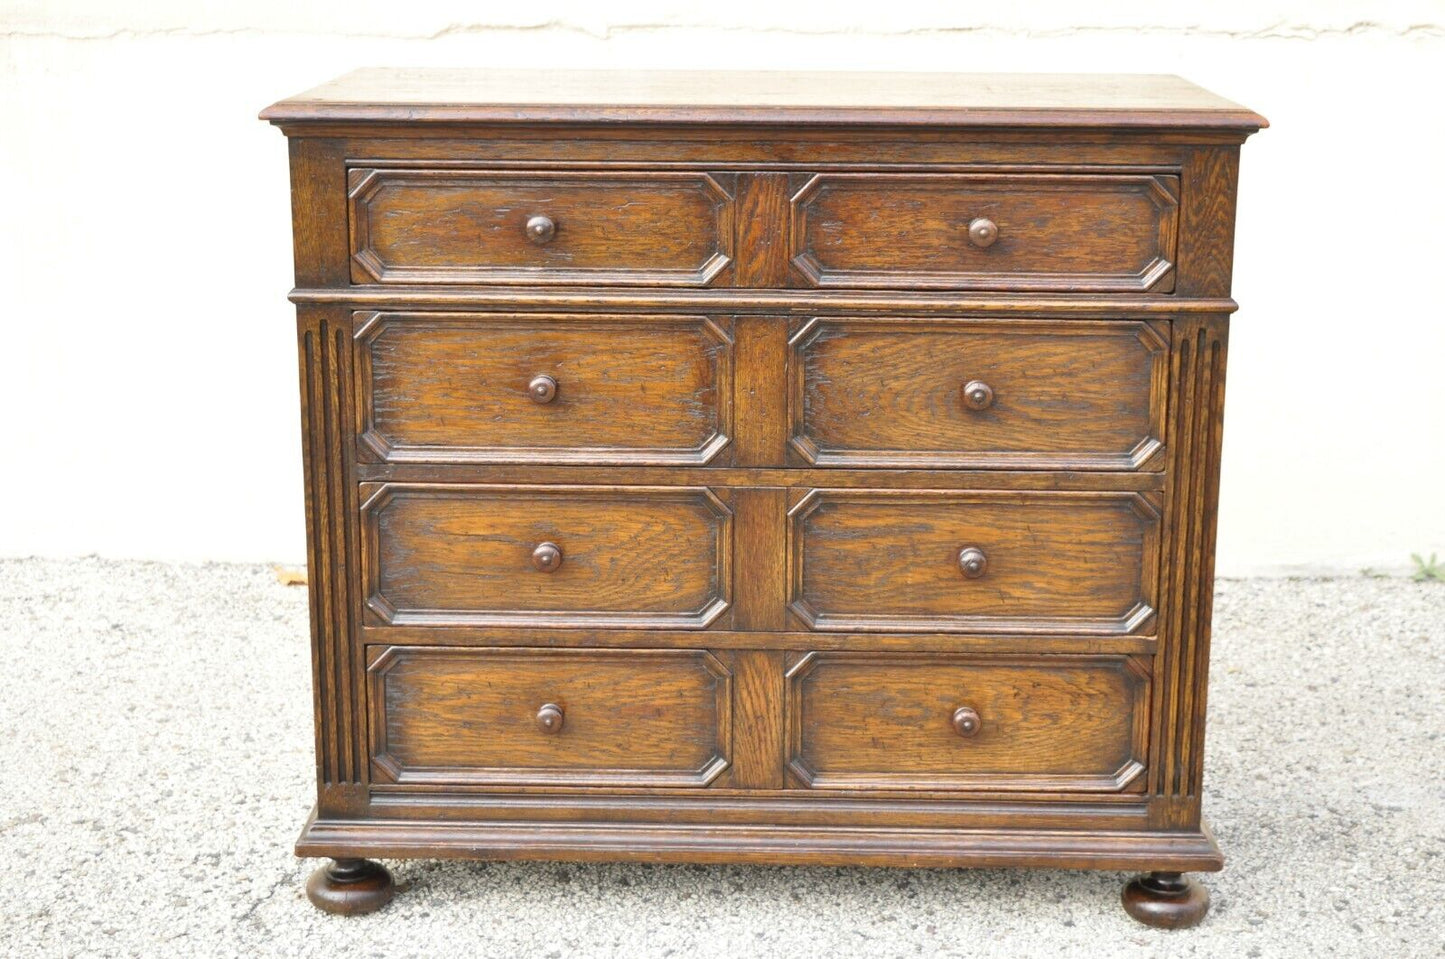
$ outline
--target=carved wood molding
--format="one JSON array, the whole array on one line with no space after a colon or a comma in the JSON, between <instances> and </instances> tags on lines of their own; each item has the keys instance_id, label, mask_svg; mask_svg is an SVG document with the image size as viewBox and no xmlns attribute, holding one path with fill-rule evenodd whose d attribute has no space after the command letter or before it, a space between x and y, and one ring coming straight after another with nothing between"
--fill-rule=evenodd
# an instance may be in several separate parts
<instances>
[{"instance_id":1,"label":"carved wood molding","mask_svg":"<svg viewBox=\"0 0 1445 959\"><path fill-rule=\"evenodd\" d=\"M436 464L524 464L701 466L709 463L730 445L734 428L733 412L735 345L725 319L706 316L557 314L518 317L515 313L406 313L359 311L354 314L358 454L364 462ZM398 443L376 425L373 355L377 342L392 330L400 328L436 330L480 328L530 330L562 326L596 333L593 348L603 349L608 334L675 329L680 335L693 332L717 349L701 348L711 363L717 421L714 428L690 447L628 447L588 445L587 437L579 433L573 446L511 446L425 445Z\"/></svg>"},{"instance_id":2,"label":"carved wood molding","mask_svg":"<svg viewBox=\"0 0 1445 959\"><path fill-rule=\"evenodd\" d=\"M1021 791L1099 793L1143 792L1149 740L1150 671L1147 659L1127 656L1031 656L1024 654L982 655L899 652L864 652L848 651L812 651L791 657L785 677L786 768L792 782L802 788L826 790L889 790L1015 792ZM1107 704L1110 710L1126 711L1129 718L1129 752L1117 768L1104 772L1053 772L1036 774L956 771L945 774L937 772L911 772L905 768L818 771L806 759L808 731L804 719L807 681L830 664L866 665L883 669L926 670L932 675L949 666L996 667L1118 671L1128 702ZM959 696L967 699L967 691L960 689Z\"/></svg>"},{"instance_id":3,"label":"carved wood molding","mask_svg":"<svg viewBox=\"0 0 1445 959\"><path fill-rule=\"evenodd\" d=\"M1146 633L1154 626L1158 587L1161 513L1154 496L1143 492L1032 492L989 490L924 490L823 488L806 490L788 511L789 609L805 627L815 630L871 632L955 632L976 634L1114 636ZM1140 539L1137 597L1128 607L1113 615L1025 616L995 613L970 615L921 612L910 614L887 612L840 612L819 607L806 588L808 520L823 505L841 503L925 505L998 504L1036 504L1053 506L1113 504L1124 507L1137 519ZM892 557L886 562L911 562L911 556Z\"/></svg>"},{"instance_id":4,"label":"carved wood molding","mask_svg":"<svg viewBox=\"0 0 1445 959\"><path fill-rule=\"evenodd\" d=\"M296 843L299 856L369 856L374 857L475 856L478 849L499 857L526 859L612 860L645 858L650 861L717 863L721 861L789 865L887 865L917 867L1003 867L1048 864L1051 868L1217 870L1224 864L1214 837L1204 830L1075 830L1051 828L926 829L904 826L839 827L725 823L689 824L566 821L520 822L372 818L352 820L312 819Z\"/></svg>"},{"instance_id":5,"label":"carved wood molding","mask_svg":"<svg viewBox=\"0 0 1445 959\"><path fill-rule=\"evenodd\" d=\"M735 288L631 290L600 287L541 289L527 285L505 288L452 288L411 284L385 287L296 287L289 295L294 303L347 305L357 309L439 308L444 309L504 309L518 314L557 312L616 312L622 309L639 315L679 310L793 316L856 314L899 316L989 314L994 316L1064 320L1113 320L1184 315L1233 313L1239 305L1228 297L1101 295L1077 297L1055 294L964 293L932 291L739 289Z\"/></svg>"},{"instance_id":6,"label":"carved wood molding","mask_svg":"<svg viewBox=\"0 0 1445 959\"><path fill-rule=\"evenodd\" d=\"M733 511L708 487L575 486L559 487L528 485L363 483L362 490L360 544L364 604L378 626L468 627L525 626L544 628L705 629L732 606ZM490 498L531 498L544 505L549 499L572 504L591 501L603 509L630 501L643 504L672 503L700 509L710 520L711 544L680 543L677 547L685 551L701 545L712 578L709 592L698 608L679 611L639 609L619 610L574 608L544 609L510 609L505 606L508 597L499 597L499 607L490 609L403 608L386 595L382 582L382 548L379 521L390 504L405 497L458 498L473 502Z\"/></svg>"},{"instance_id":7,"label":"carved wood molding","mask_svg":"<svg viewBox=\"0 0 1445 959\"><path fill-rule=\"evenodd\" d=\"M558 171L465 169L450 167L422 166L408 169L350 168L348 188L352 275L354 283L453 283L551 285L599 284L609 286L705 287L733 264L734 224L733 197L711 173L658 170L634 171ZM639 265L578 267L555 261L532 266L488 264L480 250L468 264L389 264L375 248L377 226L373 222L372 209L383 192L398 185L428 190L465 187L528 190L552 188L627 188L634 196L665 189L695 190L711 209L713 247L700 262L683 267L643 266ZM511 204L520 201L504 198L496 202ZM642 258L644 262L656 259L655 255Z\"/></svg>"},{"instance_id":8,"label":"carved wood molding","mask_svg":"<svg viewBox=\"0 0 1445 959\"><path fill-rule=\"evenodd\" d=\"M1173 291L1179 218L1179 177L1155 174L1033 174L972 172L968 173L821 173L812 177L791 199L790 244L793 265L811 286L828 287L1100 292L1169 292ZM819 251L813 229L821 221L844 236L875 224L876 210L858 216L858 222L844 222L849 214L822 215L816 207L830 192L885 187L895 203L903 193L922 198L936 194L932 206L950 202L953 192L972 189L1019 197L1057 193L1067 198L1070 193L1111 191L1143 197L1154 208L1153 251L1142 263L1120 263L1108 271L1068 266L1068 256L1062 250L1039 250L1030 260L1053 268L1003 272L991 263L981 263L977 269L931 270L909 266L917 251L899 251L897 264L875 269L830 265ZM958 207L959 221L951 224L901 222L890 227L922 240L966 248L965 232L973 207Z\"/></svg>"},{"instance_id":9,"label":"carved wood molding","mask_svg":"<svg viewBox=\"0 0 1445 959\"><path fill-rule=\"evenodd\" d=\"M790 447L809 465L847 468L1117 470L1157 471L1162 469L1169 379L1169 322L1161 320L1079 323L1045 319L1005 319L970 317L884 317L872 318L816 316L802 322L788 340L787 391ZM883 449L837 449L826 446L808 432L808 351L825 333L836 332L846 335L848 331L896 331L900 334L934 331L984 332L997 337L1045 334L1052 337L1076 337L1081 344L1095 336L1133 336L1146 354L1150 373L1147 429L1128 449L1064 452L1042 450L1026 451Z\"/></svg>"},{"instance_id":10,"label":"carved wood molding","mask_svg":"<svg viewBox=\"0 0 1445 959\"><path fill-rule=\"evenodd\" d=\"M1172 825L1198 824L1203 761L1204 723L1213 598L1213 576L1228 329L1227 317L1176 321L1174 332L1171 426L1172 466L1165 513L1169 548L1165 551L1159 654L1156 658L1155 756L1152 786L1166 802L1161 807Z\"/></svg>"},{"instance_id":11,"label":"carved wood molding","mask_svg":"<svg viewBox=\"0 0 1445 959\"><path fill-rule=\"evenodd\" d=\"M303 445L312 646L317 726L317 766L321 788L364 782L363 746L360 733L361 693L352 641L357 608L348 561L356 531L355 486L349 482L345 450L348 427L349 337L342 325L326 321L326 313L304 308L298 316L298 344L300 355Z\"/></svg>"},{"instance_id":12,"label":"carved wood molding","mask_svg":"<svg viewBox=\"0 0 1445 959\"><path fill-rule=\"evenodd\" d=\"M713 783L731 765L733 726L732 717L733 673L708 650L604 650L477 648L387 646L373 653L367 672L371 758L377 786L531 786L701 788ZM711 678L713 721L711 752L693 768L596 767L559 765L552 767L427 766L409 764L395 755L388 740L387 674L408 660L420 657L454 657L490 660L494 669L500 664L525 669L550 660L569 660L579 663L621 661L642 671L661 663L690 665Z\"/></svg>"}]
</instances>

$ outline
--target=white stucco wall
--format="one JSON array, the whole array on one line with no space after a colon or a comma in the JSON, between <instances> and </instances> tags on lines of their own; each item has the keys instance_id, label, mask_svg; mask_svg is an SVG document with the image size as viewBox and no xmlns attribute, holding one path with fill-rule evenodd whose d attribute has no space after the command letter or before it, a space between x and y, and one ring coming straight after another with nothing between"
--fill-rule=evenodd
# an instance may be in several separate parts
<instances>
[{"instance_id":1,"label":"white stucco wall","mask_svg":"<svg viewBox=\"0 0 1445 959\"><path fill-rule=\"evenodd\" d=\"M1176 72L1264 113L1275 124L1244 147L1235 296L1243 305L1233 328L1219 558L1222 573L1404 567L1411 551L1445 550L1445 317L1439 280L1445 269L1445 107L1445 2L1287 2L1143 3L738 3L705 5L539 0L526 4L442 3L148 0L144 5L77 0L0 0L0 344L0 555L94 553L127 557L297 560L304 554L292 323L288 200L284 138L254 118L260 106L361 64Z\"/></svg>"}]
</instances>

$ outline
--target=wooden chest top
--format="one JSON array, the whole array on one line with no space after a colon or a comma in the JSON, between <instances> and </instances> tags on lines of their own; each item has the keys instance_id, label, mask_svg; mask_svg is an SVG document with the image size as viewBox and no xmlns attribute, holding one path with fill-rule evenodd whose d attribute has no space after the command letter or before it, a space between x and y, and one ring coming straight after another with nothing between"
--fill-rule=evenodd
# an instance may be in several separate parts
<instances>
[{"instance_id":1,"label":"wooden chest top","mask_svg":"<svg viewBox=\"0 0 1445 959\"><path fill-rule=\"evenodd\" d=\"M876 72L493 70L363 68L273 105L260 116L277 123L325 120L370 120L411 122L532 122L838 124L941 125L969 127L1057 126L1101 126L1256 130L1268 125L1260 115L1176 76L1117 74L993 74Z\"/></svg>"}]
</instances>

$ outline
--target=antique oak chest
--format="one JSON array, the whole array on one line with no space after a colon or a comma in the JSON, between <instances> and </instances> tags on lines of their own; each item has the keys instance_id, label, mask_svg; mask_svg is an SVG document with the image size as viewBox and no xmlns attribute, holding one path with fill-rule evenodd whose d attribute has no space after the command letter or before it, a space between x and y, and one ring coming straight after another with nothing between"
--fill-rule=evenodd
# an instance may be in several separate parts
<instances>
[{"instance_id":1,"label":"antique oak chest","mask_svg":"<svg viewBox=\"0 0 1445 959\"><path fill-rule=\"evenodd\" d=\"M367 912L390 899L391 876L368 856L1139 869L1124 906L1151 925L1187 925L1204 916L1207 893L1184 873L1223 865L1200 808L1217 491L1239 145L1264 119L1174 77L729 73L608 73L363 70L263 111L290 139L319 798L296 851L335 859L307 885L314 904L335 912Z\"/></svg>"}]
</instances>

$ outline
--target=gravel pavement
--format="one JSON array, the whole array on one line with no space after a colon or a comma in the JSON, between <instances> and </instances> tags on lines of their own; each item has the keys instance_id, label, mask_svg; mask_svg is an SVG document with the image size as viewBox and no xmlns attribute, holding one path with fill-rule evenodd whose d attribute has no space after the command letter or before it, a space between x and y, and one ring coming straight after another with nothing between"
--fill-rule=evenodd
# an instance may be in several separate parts
<instances>
[{"instance_id":1,"label":"gravel pavement","mask_svg":"<svg viewBox=\"0 0 1445 959\"><path fill-rule=\"evenodd\" d=\"M311 803L313 764L305 589L278 585L269 567L87 560L0 560L0 647L8 676L0 700L0 860L10 883L0 907L0 956L448 956L559 959L572 956L845 957L1445 956L1445 584L1367 578L1224 581L1218 588L1205 810L1229 861L1224 872L1205 877L1215 904L1203 926L1167 933L1133 924L1117 905L1122 873L410 862L391 862L400 890L392 906L355 920L324 916L308 906L301 887L314 861L296 861L289 849Z\"/></svg>"}]
</instances>

